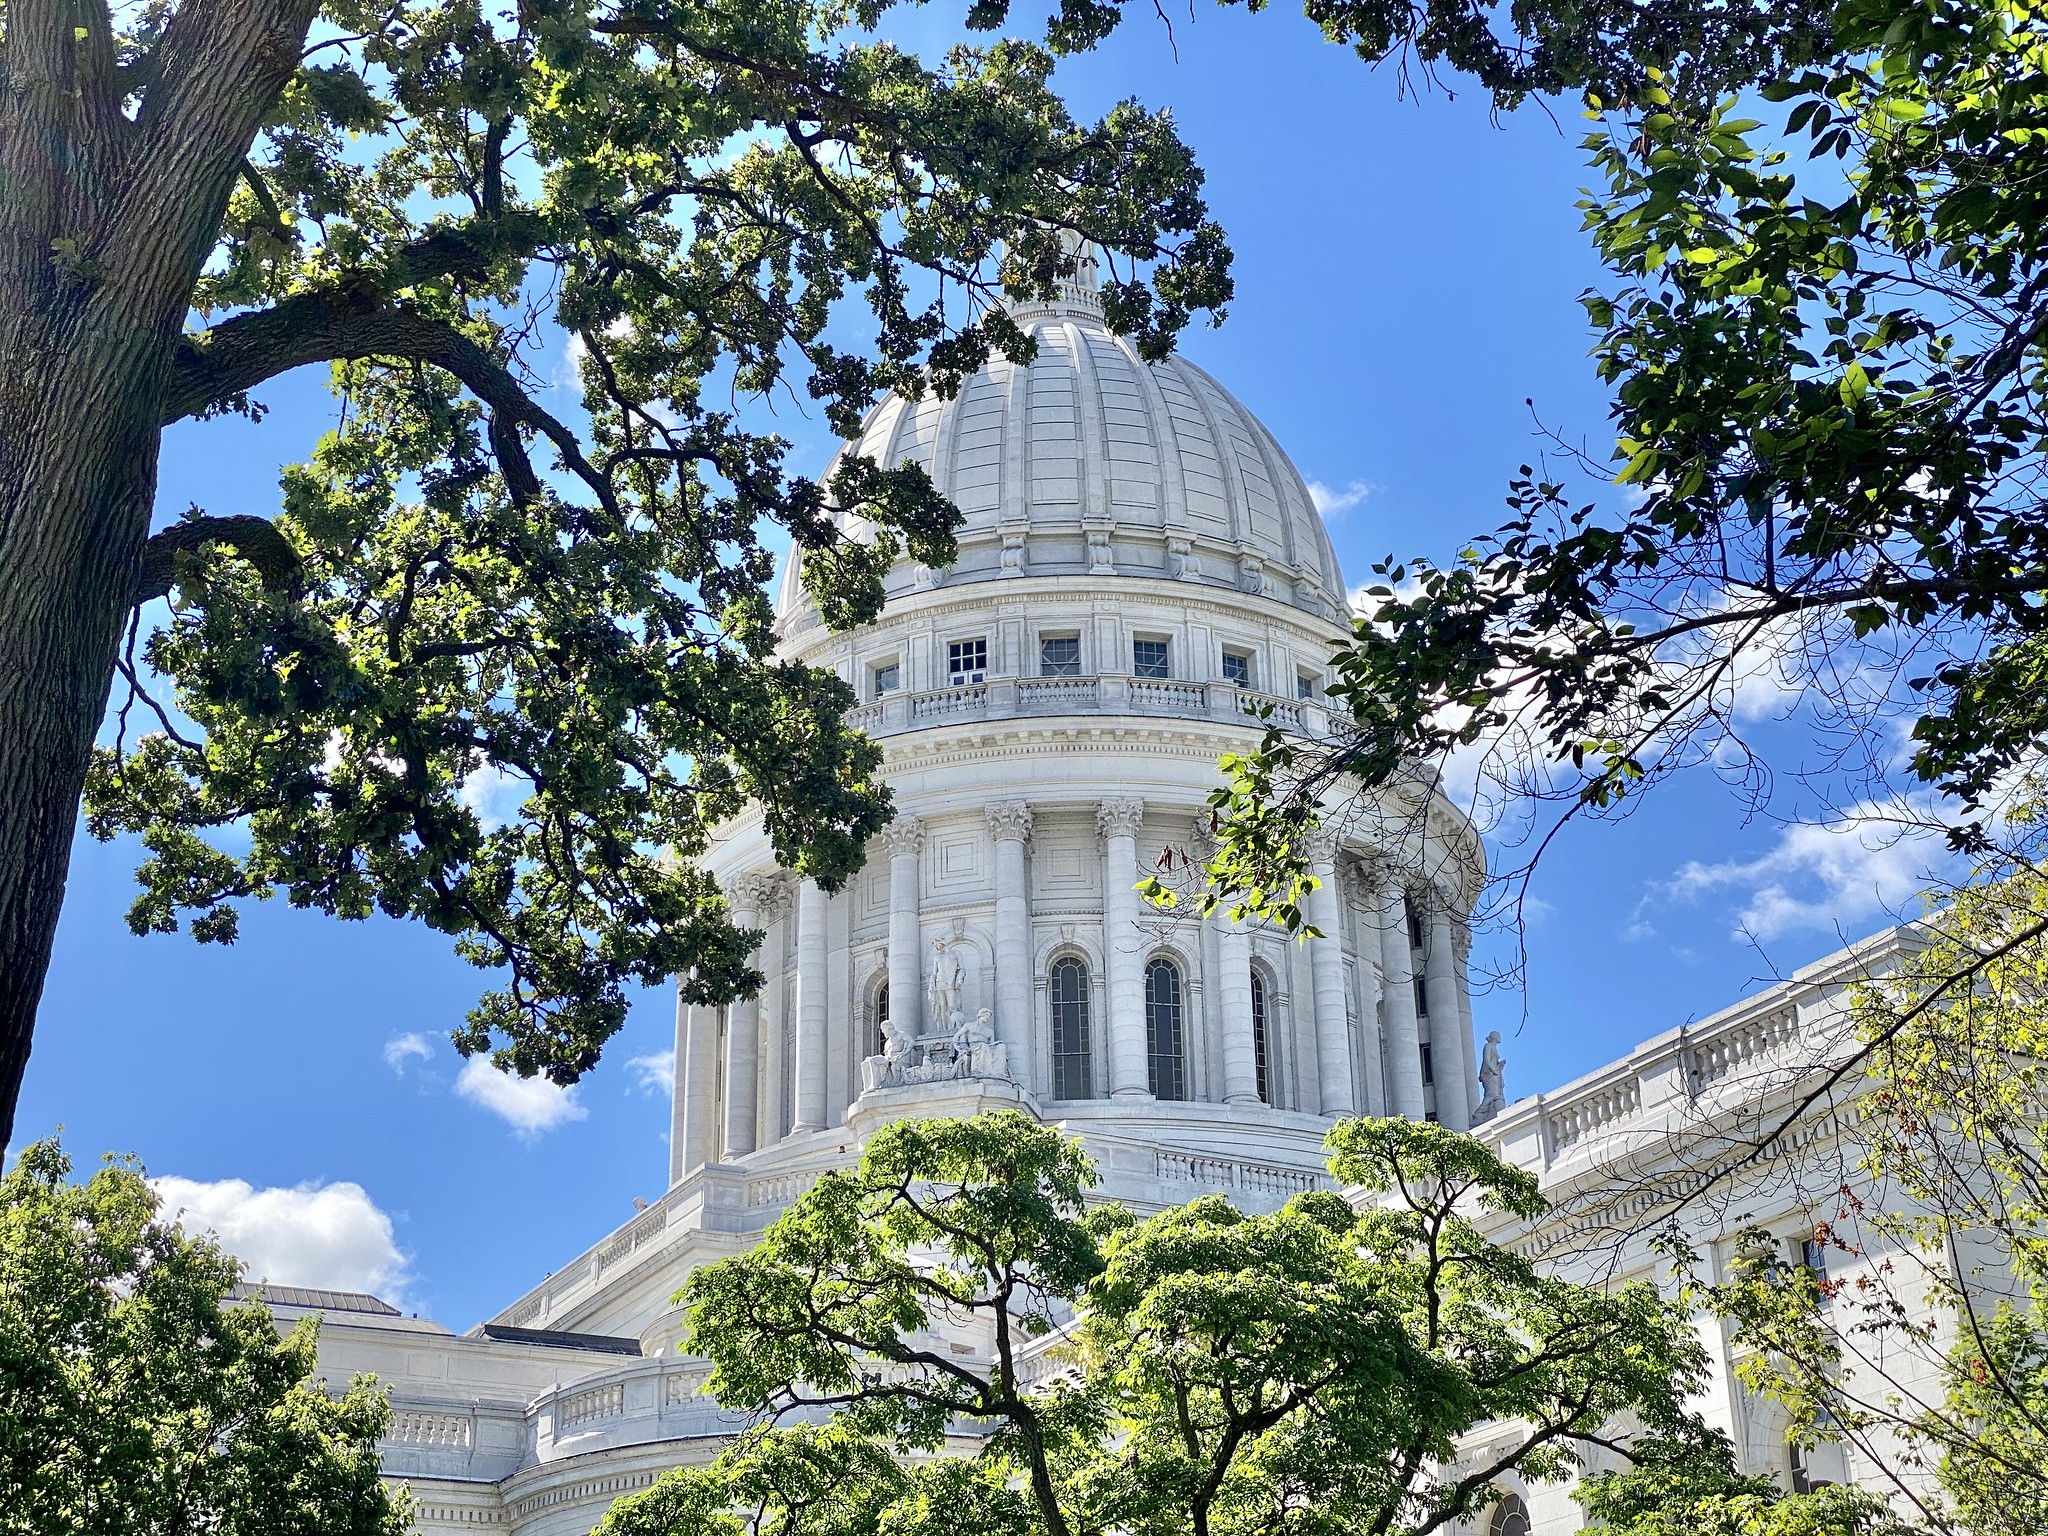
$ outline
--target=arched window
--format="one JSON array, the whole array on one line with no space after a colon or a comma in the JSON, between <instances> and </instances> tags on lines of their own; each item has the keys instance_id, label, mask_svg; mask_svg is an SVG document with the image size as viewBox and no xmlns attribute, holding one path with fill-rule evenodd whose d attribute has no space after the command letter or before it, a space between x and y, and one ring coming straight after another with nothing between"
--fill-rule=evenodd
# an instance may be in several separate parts
<instances>
[{"instance_id":1,"label":"arched window","mask_svg":"<svg viewBox=\"0 0 2048 1536\"><path fill-rule=\"evenodd\" d=\"M890 990L886 980L875 990L866 1037L865 1056L884 1055L886 1048L884 1027L890 1018Z\"/></svg>"},{"instance_id":2,"label":"arched window","mask_svg":"<svg viewBox=\"0 0 2048 1536\"><path fill-rule=\"evenodd\" d=\"M1267 997L1266 982L1259 970L1254 968L1250 977L1252 1034L1255 1060L1256 1082L1258 1097L1264 1103L1271 1104L1273 1100L1270 1083Z\"/></svg>"},{"instance_id":3,"label":"arched window","mask_svg":"<svg viewBox=\"0 0 2048 1536\"><path fill-rule=\"evenodd\" d=\"M1145 970L1145 987L1149 1085L1155 1099L1182 1100L1186 1098L1185 1063L1181 977L1177 968L1167 959L1154 959Z\"/></svg>"},{"instance_id":4,"label":"arched window","mask_svg":"<svg viewBox=\"0 0 2048 1536\"><path fill-rule=\"evenodd\" d=\"M1511 1493L1504 1496L1496 1507L1488 1528L1488 1536L1531 1536L1532 1527L1527 1505L1516 1495Z\"/></svg>"},{"instance_id":5,"label":"arched window","mask_svg":"<svg viewBox=\"0 0 2048 1536\"><path fill-rule=\"evenodd\" d=\"M1092 1097L1088 973L1081 961L1072 957L1056 960L1049 973L1053 1086L1054 1099L1082 1099Z\"/></svg>"}]
</instances>

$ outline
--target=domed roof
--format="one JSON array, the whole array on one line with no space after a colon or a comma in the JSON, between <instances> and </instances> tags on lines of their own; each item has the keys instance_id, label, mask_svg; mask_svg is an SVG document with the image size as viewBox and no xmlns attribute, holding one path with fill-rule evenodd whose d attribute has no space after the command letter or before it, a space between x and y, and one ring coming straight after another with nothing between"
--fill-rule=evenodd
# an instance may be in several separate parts
<instances>
[{"instance_id":1,"label":"domed roof","mask_svg":"<svg viewBox=\"0 0 2048 1536\"><path fill-rule=\"evenodd\" d=\"M966 380L954 400L889 398L870 413L859 434L840 451L866 454L886 466L917 460L963 513L957 564L938 574L900 566L888 582L892 594L916 585L953 585L1001 577L1086 573L1164 577L1270 595L1329 618L1341 612L1342 577L1325 528L1301 475L1264 425L1210 375L1178 354L1152 365L1106 327L1092 283L1092 261L1084 261L1083 280L1065 285L1061 301L1020 307L1011 316L1038 344L1037 357L1026 367L998 358ZM792 569L785 576L781 608L788 615L803 602Z\"/></svg>"}]
</instances>

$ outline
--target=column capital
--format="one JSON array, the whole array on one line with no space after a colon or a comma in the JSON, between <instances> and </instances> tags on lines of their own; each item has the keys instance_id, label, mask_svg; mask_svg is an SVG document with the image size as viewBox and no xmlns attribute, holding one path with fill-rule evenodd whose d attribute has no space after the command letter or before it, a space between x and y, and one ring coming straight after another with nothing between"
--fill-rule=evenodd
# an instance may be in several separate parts
<instances>
[{"instance_id":1,"label":"column capital","mask_svg":"<svg viewBox=\"0 0 2048 1536\"><path fill-rule=\"evenodd\" d=\"M899 816L877 834L891 857L915 857L921 853L924 836L921 818Z\"/></svg>"},{"instance_id":2,"label":"column capital","mask_svg":"<svg viewBox=\"0 0 2048 1536\"><path fill-rule=\"evenodd\" d=\"M1473 941L1472 933L1469 924L1463 921L1453 921L1451 932L1454 958L1460 967L1465 966L1469 959Z\"/></svg>"},{"instance_id":3,"label":"column capital","mask_svg":"<svg viewBox=\"0 0 2048 1536\"><path fill-rule=\"evenodd\" d=\"M734 914L746 913L753 921L771 921L779 914L786 899L786 882L779 874L771 872L758 872L736 876L727 884L726 895Z\"/></svg>"},{"instance_id":4,"label":"column capital","mask_svg":"<svg viewBox=\"0 0 2048 1536\"><path fill-rule=\"evenodd\" d=\"M1135 836L1142 822L1145 807L1142 799L1131 797L1106 799L1098 804L1096 820L1099 832L1105 838L1119 836Z\"/></svg>"},{"instance_id":5,"label":"column capital","mask_svg":"<svg viewBox=\"0 0 2048 1536\"><path fill-rule=\"evenodd\" d=\"M1019 800L988 805L985 812L986 822L993 840L997 842L1027 842L1031 832L1033 817L1028 803Z\"/></svg>"},{"instance_id":6,"label":"column capital","mask_svg":"<svg viewBox=\"0 0 2048 1536\"><path fill-rule=\"evenodd\" d=\"M1303 838L1303 848L1311 864L1334 867L1338 845L1337 835L1326 828L1318 827L1307 831Z\"/></svg>"}]
</instances>

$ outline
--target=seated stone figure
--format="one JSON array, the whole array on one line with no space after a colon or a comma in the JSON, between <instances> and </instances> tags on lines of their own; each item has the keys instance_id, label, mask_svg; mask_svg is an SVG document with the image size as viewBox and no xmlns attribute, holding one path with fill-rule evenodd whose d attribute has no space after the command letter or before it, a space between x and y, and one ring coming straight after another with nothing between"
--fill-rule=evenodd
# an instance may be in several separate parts
<instances>
[{"instance_id":1,"label":"seated stone figure","mask_svg":"<svg viewBox=\"0 0 2048 1536\"><path fill-rule=\"evenodd\" d=\"M958 1075L964 1077L1005 1079L1009 1077L1006 1046L996 1041L990 1009L983 1008L971 1019L963 1021L953 1035L952 1042Z\"/></svg>"},{"instance_id":2,"label":"seated stone figure","mask_svg":"<svg viewBox=\"0 0 2048 1536\"><path fill-rule=\"evenodd\" d=\"M890 1021L882 1024L884 1054L866 1057L861 1062L862 1089L866 1092L902 1085L909 1070L917 1065L919 1049L909 1036Z\"/></svg>"}]
</instances>

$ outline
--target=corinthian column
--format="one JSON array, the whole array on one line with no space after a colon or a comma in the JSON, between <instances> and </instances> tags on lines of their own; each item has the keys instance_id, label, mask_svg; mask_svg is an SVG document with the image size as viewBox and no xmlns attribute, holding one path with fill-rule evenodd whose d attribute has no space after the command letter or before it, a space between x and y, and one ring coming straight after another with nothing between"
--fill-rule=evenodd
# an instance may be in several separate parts
<instances>
[{"instance_id":1,"label":"corinthian column","mask_svg":"<svg viewBox=\"0 0 2048 1536\"><path fill-rule=\"evenodd\" d=\"M899 817L880 834L889 854L890 893L887 967L890 1023L914 1040L921 1032L922 997L921 966L920 864L923 841L922 822L913 817Z\"/></svg>"},{"instance_id":2,"label":"corinthian column","mask_svg":"<svg viewBox=\"0 0 2048 1536\"><path fill-rule=\"evenodd\" d=\"M1454 920L1449 899L1437 888L1429 896L1429 939L1426 964L1432 1067L1438 1123L1459 1131L1470 1129L1472 1065L1455 978L1457 967L1454 955Z\"/></svg>"},{"instance_id":3,"label":"corinthian column","mask_svg":"<svg viewBox=\"0 0 2048 1536\"><path fill-rule=\"evenodd\" d=\"M727 1158L748 1154L756 1149L759 1123L758 1086L761 998L758 992L754 997L735 1000L729 1009L726 1039L724 1151ZM730 895L732 920L737 928L752 929L762 926L763 914L773 900L774 886L769 876L749 875L735 879Z\"/></svg>"},{"instance_id":4,"label":"corinthian column","mask_svg":"<svg viewBox=\"0 0 2048 1536\"><path fill-rule=\"evenodd\" d=\"M1326 832L1316 832L1307 841L1309 868L1317 883L1306 899L1305 916L1322 936L1310 942L1319 1077L1319 1110L1328 1117L1356 1113L1351 1029L1342 944L1343 914L1335 867L1335 838Z\"/></svg>"},{"instance_id":5,"label":"corinthian column","mask_svg":"<svg viewBox=\"0 0 2048 1536\"><path fill-rule=\"evenodd\" d=\"M1150 1098L1138 916L1136 834L1143 817L1144 801L1133 798L1104 800L1098 807L1097 822L1103 840L1104 944L1109 1013L1108 1030L1111 1097L1119 1098Z\"/></svg>"},{"instance_id":6,"label":"corinthian column","mask_svg":"<svg viewBox=\"0 0 2048 1536\"><path fill-rule=\"evenodd\" d=\"M1419 1021L1416 1010L1407 897L1400 872L1389 869L1386 874L1377 902L1380 925L1387 1041L1389 1113L1420 1120L1426 1115L1421 1071Z\"/></svg>"},{"instance_id":7,"label":"corinthian column","mask_svg":"<svg viewBox=\"0 0 2048 1536\"><path fill-rule=\"evenodd\" d=\"M1231 917L1227 906L1218 906L1211 917L1217 932L1223 1071L1222 1096L1224 1103L1259 1103L1255 1038L1252 1013L1250 936L1244 923ZM1269 1016L1269 1030L1275 1021Z\"/></svg>"},{"instance_id":8,"label":"corinthian column","mask_svg":"<svg viewBox=\"0 0 2048 1536\"><path fill-rule=\"evenodd\" d=\"M1036 1088L1038 1054L1032 1047L1030 948L1030 916L1025 859L1032 818L1028 803L1016 801L988 806L985 817L994 843L996 888L994 945L996 973L995 1024L999 1041L1006 1046L1012 1077L1025 1088Z\"/></svg>"},{"instance_id":9,"label":"corinthian column","mask_svg":"<svg viewBox=\"0 0 2048 1536\"><path fill-rule=\"evenodd\" d=\"M800 883L797 907L796 1013L795 1110L791 1133L821 1130L826 1121L827 1085L825 1055L827 1006L826 895L813 880L805 879Z\"/></svg>"}]
</instances>

